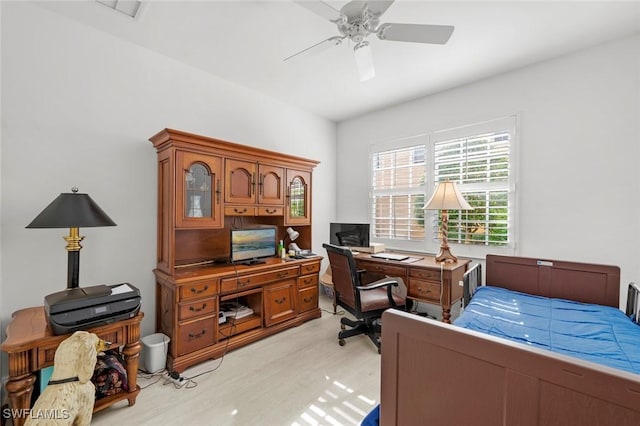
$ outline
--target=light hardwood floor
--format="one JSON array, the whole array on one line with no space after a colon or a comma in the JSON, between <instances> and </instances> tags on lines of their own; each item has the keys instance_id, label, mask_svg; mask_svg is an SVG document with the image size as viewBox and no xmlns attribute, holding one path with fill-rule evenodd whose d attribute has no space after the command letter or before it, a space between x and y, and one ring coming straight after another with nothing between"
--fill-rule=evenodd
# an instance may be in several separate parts
<instances>
[{"instance_id":1,"label":"light hardwood floor","mask_svg":"<svg viewBox=\"0 0 640 426\"><path fill-rule=\"evenodd\" d=\"M320 305L323 310L322 317L226 354L223 359L211 360L186 370L182 376L191 377L217 367L215 371L195 378L184 387L179 389L161 379L153 385L156 378L137 378L141 387L148 386L141 391L134 406L129 408L124 401L94 415L92 425L132 424L175 425L251 425L273 426L278 425L358 425L367 413L378 403L380 391L380 358L375 347L366 336L350 337L344 347L338 346L337 337L341 315L332 315L331 299L321 294Z\"/></svg>"}]
</instances>

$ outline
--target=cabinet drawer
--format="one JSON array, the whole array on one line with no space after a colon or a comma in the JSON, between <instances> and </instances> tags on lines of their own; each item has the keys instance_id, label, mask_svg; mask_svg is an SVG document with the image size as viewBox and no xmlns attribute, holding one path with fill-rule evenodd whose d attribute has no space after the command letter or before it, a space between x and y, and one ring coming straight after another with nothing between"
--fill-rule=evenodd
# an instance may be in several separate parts
<instances>
[{"instance_id":1,"label":"cabinet drawer","mask_svg":"<svg viewBox=\"0 0 640 426\"><path fill-rule=\"evenodd\" d=\"M284 215L284 211L283 207L258 207L258 216L282 216Z\"/></svg>"},{"instance_id":2,"label":"cabinet drawer","mask_svg":"<svg viewBox=\"0 0 640 426\"><path fill-rule=\"evenodd\" d=\"M55 343L43 346L37 348L37 369L45 368L45 367L53 365L56 351L60 343L59 341ZM119 328L101 332L96 334L99 338L107 342L112 342L107 349L116 349L125 344L125 341L123 331L123 327L119 327Z\"/></svg>"},{"instance_id":3,"label":"cabinet drawer","mask_svg":"<svg viewBox=\"0 0 640 426\"><path fill-rule=\"evenodd\" d=\"M426 299L434 301L439 303L441 294L441 285L438 283L413 278L409 278L408 294L410 297L414 297L418 299Z\"/></svg>"},{"instance_id":4,"label":"cabinet drawer","mask_svg":"<svg viewBox=\"0 0 640 426\"><path fill-rule=\"evenodd\" d=\"M222 291L223 293L236 291L262 285L267 283L295 277L299 276L299 270L297 266L280 269L276 271L260 273L258 274L243 275L238 277L228 278L222 279Z\"/></svg>"},{"instance_id":5,"label":"cabinet drawer","mask_svg":"<svg viewBox=\"0 0 640 426\"><path fill-rule=\"evenodd\" d=\"M320 262L315 262L311 263L306 263L301 265L301 274L303 275L317 273L320 271Z\"/></svg>"},{"instance_id":6,"label":"cabinet drawer","mask_svg":"<svg viewBox=\"0 0 640 426\"><path fill-rule=\"evenodd\" d=\"M440 282L441 274L440 270L419 269L417 268L409 268L409 276L412 277L427 280L437 281Z\"/></svg>"},{"instance_id":7,"label":"cabinet drawer","mask_svg":"<svg viewBox=\"0 0 640 426\"><path fill-rule=\"evenodd\" d=\"M178 355L189 353L213 344L215 343L217 318L213 316L202 319L185 323L181 323L178 328Z\"/></svg>"},{"instance_id":8,"label":"cabinet drawer","mask_svg":"<svg viewBox=\"0 0 640 426\"><path fill-rule=\"evenodd\" d=\"M230 206L226 205L224 209L225 216L256 216L256 208L252 206Z\"/></svg>"},{"instance_id":9,"label":"cabinet drawer","mask_svg":"<svg viewBox=\"0 0 640 426\"><path fill-rule=\"evenodd\" d=\"M300 289L308 287L313 287L311 286L317 287L318 283L318 276L319 275L316 274L312 275L308 275L302 276L298 278L298 288Z\"/></svg>"},{"instance_id":10,"label":"cabinet drawer","mask_svg":"<svg viewBox=\"0 0 640 426\"><path fill-rule=\"evenodd\" d=\"M216 312L216 298L206 298L208 299L194 301L186 303L179 303L179 320L183 320L199 316L205 315L209 315Z\"/></svg>"},{"instance_id":11,"label":"cabinet drawer","mask_svg":"<svg viewBox=\"0 0 640 426\"><path fill-rule=\"evenodd\" d=\"M265 287L264 292L265 314L265 325L268 326L290 319L296 315L297 294L295 281L290 280L285 282L273 284Z\"/></svg>"},{"instance_id":12,"label":"cabinet drawer","mask_svg":"<svg viewBox=\"0 0 640 426\"><path fill-rule=\"evenodd\" d=\"M318 307L318 287L316 286L314 287L310 287L299 290L299 308L300 312L305 312Z\"/></svg>"},{"instance_id":13,"label":"cabinet drawer","mask_svg":"<svg viewBox=\"0 0 640 426\"><path fill-rule=\"evenodd\" d=\"M358 261L357 265L359 269L364 269L370 271L382 273L388 276L393 277L402 277L404 280L406 277L406 267L400 266L383 264L374 262L362 261Z\"/></svg>"},{"instance_id":14,"label":"cabinet drawer","mask_svg":"<svg viewBox=\"0 0 640 426\"><path fill-rule=\"evenodd\" d=\"M207 282L203 283L180 286L179 292L181 301L193 299L198 298L203 298L214 295L218 293L218 286L216 282Z\"/></svg>"}]
</instances>

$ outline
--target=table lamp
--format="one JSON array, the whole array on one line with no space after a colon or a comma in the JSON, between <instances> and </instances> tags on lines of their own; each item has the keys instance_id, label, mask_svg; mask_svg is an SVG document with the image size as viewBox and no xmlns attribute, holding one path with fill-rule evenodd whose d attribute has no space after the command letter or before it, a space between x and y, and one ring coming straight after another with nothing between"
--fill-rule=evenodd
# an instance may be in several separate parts
<instances>
[{"instance_id":1,"label":"table lamp","mask_svg":"<svg viewBox=\"0 0 640 426\"><path fill-rule=\"evenodd\" d=\"M292 250L297 253L301 251L297 244L293 242L300 236L299 232L290 227L286 228L287 235L285 238L285 240L287 236L291 242L291 243L288 247L289 250Z\"/></svg>"},{"instance_id":2,"label":"table lamp","mask_svg":"<svg viewBox=\"0 0 640 426\"><path fill-rule=\"evenodd\" d=\"M79 256L81 247L80 242L85 238L79 235L79 227L117 226L108 216L91 198L88 194L78 193L78 187L71 188L72 193L62 193L47 206L26 228L70 228L69 236L63 237L67 242L66 250L68 251L68 272L67 289L79 288Z\"/></svg>"},{"instance_id":3,"label":"table lamp","mask_svg":"<svg viewBox=\"0 0 640 426\"><path fill-rule=\"evenodd\" d=\"M436 262L442 262L453 263L457 262L457 257L451 253L447 238L448 230L448 210L473 210L473 208L464 198L458 190L454 182L448 181L439 182L433 195L422 209L429 210L440 210L442 218L441 239L442 239L440 251L436 257Z\"/></svg>"}]
</instances>

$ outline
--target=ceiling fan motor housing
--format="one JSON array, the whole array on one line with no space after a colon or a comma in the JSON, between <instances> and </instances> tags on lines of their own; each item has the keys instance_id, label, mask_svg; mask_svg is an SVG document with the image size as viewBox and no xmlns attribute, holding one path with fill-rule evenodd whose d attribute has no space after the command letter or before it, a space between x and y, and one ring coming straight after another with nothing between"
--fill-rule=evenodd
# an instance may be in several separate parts
<instances>
[{"instance_id":1,"label":"ceiling fan motor housing","mask_svg":"<svg viewBox=\"0 0 640 426\"><path fill-rule=\"evenodd\" d=\"M377 31L378 21L379 16L376 16L370 11L365 2L353 1L343 7L340 11L342 19L336 23L340 33L347 37L355 43L361 43L368 35Z\"/></svg>"}]
</instances>

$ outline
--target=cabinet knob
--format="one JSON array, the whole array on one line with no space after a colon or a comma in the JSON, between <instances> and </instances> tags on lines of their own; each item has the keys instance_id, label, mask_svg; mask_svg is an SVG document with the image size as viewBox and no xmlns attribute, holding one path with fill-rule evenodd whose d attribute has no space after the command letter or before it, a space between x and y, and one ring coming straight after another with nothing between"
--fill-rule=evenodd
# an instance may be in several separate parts
<instances>
[{"instance_id":1,"label":"cabinet knob","mask_svg":"<svg viewBox=\"0 0 640 426\"><path fill-rule=\"evenodd\" d=\"M308 303L313 302L315 299L315 297L311 296L313 297L305 298L302 300L306 303Z\"/></svg>"},{"instance_id":2,"label":"cabinet knob","mask_svg":"<svg viewBox=\"0 0 640 426\"><path fill-rule=\"evenodd\" d=\"M277 304L282 304L286 301L286 297L283 297L279 299L275 299L274 302Z\"/></svg>"},{"instance_id":3,"label":"cabinet knob","mask_svg":"<svg viewBox=\"0 0 640 426\"><path fill-rule=\"evenodd\" d=\"M205 285L203 289L201 290L197 290L199 289L193 287L189 290L193 293L196 294L200 294L208 290L208 285Z\"/></svg>"}]
</instances>

